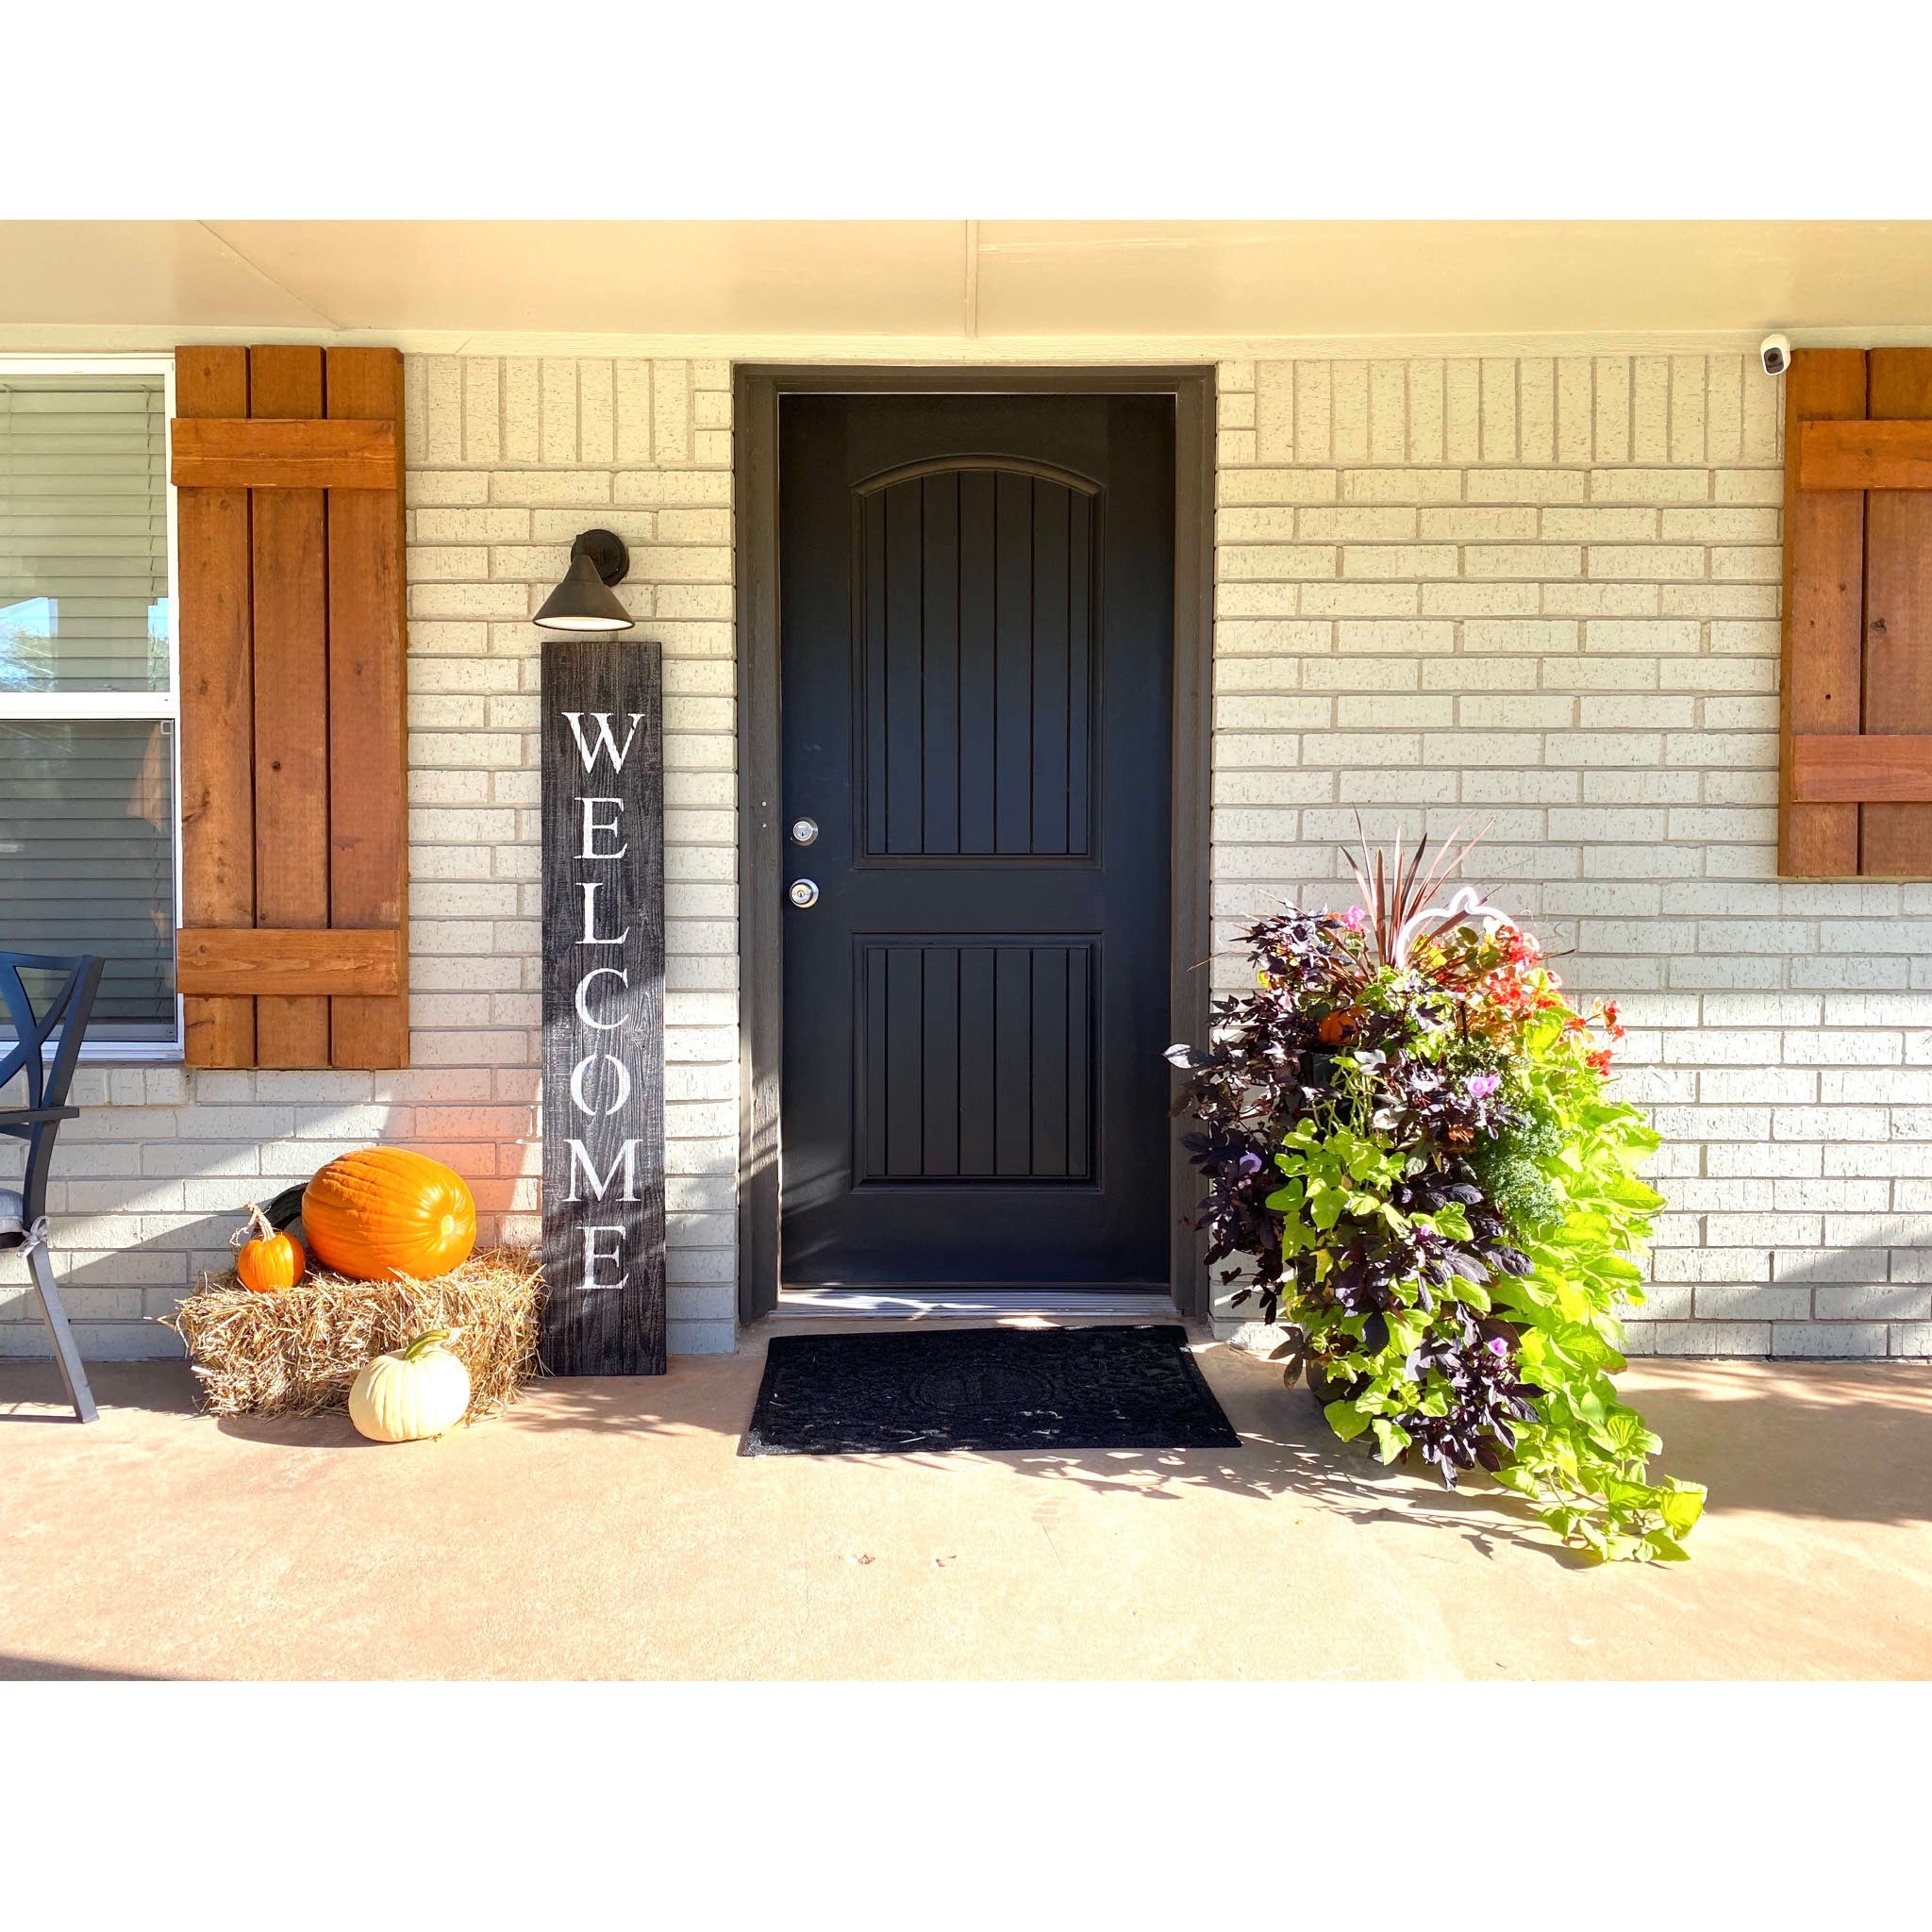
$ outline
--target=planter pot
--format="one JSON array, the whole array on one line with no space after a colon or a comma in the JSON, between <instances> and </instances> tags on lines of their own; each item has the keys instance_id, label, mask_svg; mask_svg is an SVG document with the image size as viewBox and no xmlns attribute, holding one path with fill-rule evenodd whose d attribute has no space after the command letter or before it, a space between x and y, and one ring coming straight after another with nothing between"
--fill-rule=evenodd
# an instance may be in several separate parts
<instances>
[{"instance_id":1,"label":"planter pot","mask_svg":"<svg viewBox=\"0 0 1932 1932\"><path fill-rule=\"evenodd\" d=\"M1305 1385L1319 1407L1324 1407L1332 1401L1350 1399L1367 1386L1366 1378L1356 1376L1331 1376L1318 1364L1310 1362L1305 1370Z\"/></svg>"}]
</instances>

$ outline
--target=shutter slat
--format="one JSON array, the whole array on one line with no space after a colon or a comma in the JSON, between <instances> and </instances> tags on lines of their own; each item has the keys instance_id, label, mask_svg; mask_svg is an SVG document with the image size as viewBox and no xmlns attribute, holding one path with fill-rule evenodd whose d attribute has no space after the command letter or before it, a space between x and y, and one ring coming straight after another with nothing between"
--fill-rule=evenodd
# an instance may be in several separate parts
<instances>
[{"instance_id":1,"label":"shutter slat","mask_svg":"<svg viewBox=\"0 0 1932 1932\"><path fill-rule=\"evenodd\" d=\"M329 658L328 729L332 744L354 747L354 757L332 760L329 795L331 924L341 927L393 926L407 958L404 501L400 433L403 410L402 358L392 349L329 349L326 356L325 399L331 419L390 425L392 469L389 492L340 491L331 496L328 565ZM392 1068L407 1064L407 999L338 996L332 1002L332 1061L337 1067Z\"/></svg>"},{"instance_id":2,"label":"shutter slat","mask_svg":"<svg viewBox=\"0 0 1932 1932\"><path fill-rule=\"evenodd\" d=\"M176 499L180 623L183 902L197 925L242 927L254 924L253 702L249 497L244 490L189 488ZM248 355L240 347L181 349L176 358L176 409L181 419L246 415ZM186 998L186 1058L192 1066L246 1067L255 1063L255 1003L250 997Z\"/></svg>"},{"instance_id":3,"label":"shutter slat","mask_svg":"<svg viewBox=\"0 0 1932 1932\"><path fill-rule=\"evenodd\" d=\"M256 917L259 927L324 928L329 924L327 798L325 497L320 489L279 489L252 494L253 553ZM326 998L273 993L257 987L257 1064L265 1067L326 1067L329 1063L329 1012ZM324 408L322 351L317 347L262 346L250 350L250 408L254 414L282 419L319 418Z\"/></svg>"},{"instance_id":4,"label":"shutter slat","mask_svg":"<svg viewBox=\"0 0 1932 1932\"><path fill-rule=\"evenodd\" d=\"M1785 580L1781 711L1786 753L1782 761L1779 870L1791 876L1844 876L1858 870L1858 808L1856 804L1802 802L1792 795L1790 742L1795 734L1857 735L1860 724L1860 640L1864 501L1857 492L1804 492L1797 482L1803 423L1819 419L1861 419L1865 415L1866 375L1864 353L1857 350L1798 351L1786 378Z\"/></svg>"},{"instance_id":5,"label":"shutter slat","mask_svg":"<svg viewBox=\"0 0 1932 1932\"><path fill-rule=\"evenodd\" d=\"M1932 734L1932 491L1914 487L1874 488L1866 498L1866 558L1864 577L1864 731L1868 734ZM1924 876L1932 874L1932 804L1873 801L1863 808L1860 837L1860 872L1870 876ZM1928 448L1932 448L1932 349L1874 349L1869 355L1869 412L1874 419L1925 421Z\"/></svg>"}]
</instances>

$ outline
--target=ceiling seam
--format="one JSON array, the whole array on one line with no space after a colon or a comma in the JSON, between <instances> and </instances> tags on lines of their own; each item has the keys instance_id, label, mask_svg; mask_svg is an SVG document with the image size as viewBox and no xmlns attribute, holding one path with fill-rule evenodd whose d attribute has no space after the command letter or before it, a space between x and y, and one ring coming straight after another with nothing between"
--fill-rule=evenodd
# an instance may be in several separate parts
<instances>
[{"instance_id":1,"label":"ceiling seam","mask_svg":"<svg viewBox=\"0 0 1932 1932\"><path fill-rule=\"evenodd\" d=\"M218 230L212 224L206 221L197 221L196 225L244 265L250 271L317 317L331 329L343 330L346 325L328 314L313 302L262 268Z\"/></svg>"}]
</instances>

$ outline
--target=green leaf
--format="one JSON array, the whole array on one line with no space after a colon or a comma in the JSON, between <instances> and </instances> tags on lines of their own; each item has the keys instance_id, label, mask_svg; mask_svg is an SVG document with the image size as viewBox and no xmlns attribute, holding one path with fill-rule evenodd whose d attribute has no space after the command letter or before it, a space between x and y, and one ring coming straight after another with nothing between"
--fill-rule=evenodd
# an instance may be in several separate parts
<instances>
[{"instance_id":1,"label":"green leaf","mask_svg":"<svg viewBox=\"0 0 1932 1932\"><path fill-rule=\"evenodd\" d=\"M1370 1425L1370 1417L1364 1414L1350 1401L1338 1400L1325 1405L1324 1414L1337 1437L1343 1441L1351 1441L1362 1434Z\"/></svg>"},{"instance_id":2,"label":"green leaf","mask_svg":"<svg viewBox=\"0 0 1932 1932\"><path fill-rule=\"evenodd\" d=\"M1425 1318L1416 1311L1404 1309L1391 1309L1385 1316L1389 1332L1391 1351L1406 1357L1420 1344L1425 1326Z\"/></svg>"},{"instance_id":3,"label":"green leaf","mask_svg":"<svg viewBox=\"0 0 1932 1932\"><path fill-rule=\"evenodd\" d=\"M1373 1419L1373 1426L1380 1451L1380 1459L1385 1465L1394 1463L1412 1441L1407 1431L1393 1422L1378 1416Z\"/></svg>"},{"instance_id":4,"label":"green leaf","mask_svg":"<svg viewBox=\"0 0 1932 1932\"><path fill-rule=\"evenodd\" d=\"M1705 1486L1681 1482L1673 1479L1657 1490L1656 1506L1672 1532L1680 1537L1688 1533L1701 1518L1707 1493Z\"/></svg>"}]
</instances>

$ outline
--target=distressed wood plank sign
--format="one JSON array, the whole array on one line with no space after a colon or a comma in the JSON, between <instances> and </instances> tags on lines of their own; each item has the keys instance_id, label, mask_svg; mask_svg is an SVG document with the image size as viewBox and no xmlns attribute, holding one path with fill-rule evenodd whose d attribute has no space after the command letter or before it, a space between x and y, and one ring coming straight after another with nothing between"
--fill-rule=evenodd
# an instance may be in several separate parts
<instances>
[{"instance_id":1,"label":"distressed wood plank sign","mask_svg":"<svg viewBox=\"0 0 1932 1932\"><path fill-rule=\"evenodd\" d=\"M659 645L559 638L543 641L541 662L543 932L542 1067L543 1270L547 1291L542 1357L550 1373L567 1375L658 1374L666 1370L664 1259L662 729Z\"/></svg>"}]
</instances>

